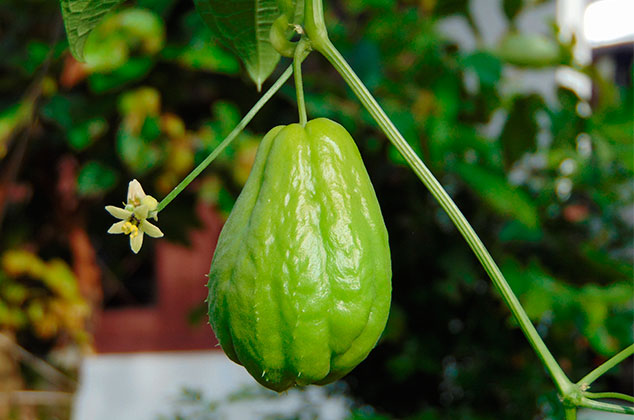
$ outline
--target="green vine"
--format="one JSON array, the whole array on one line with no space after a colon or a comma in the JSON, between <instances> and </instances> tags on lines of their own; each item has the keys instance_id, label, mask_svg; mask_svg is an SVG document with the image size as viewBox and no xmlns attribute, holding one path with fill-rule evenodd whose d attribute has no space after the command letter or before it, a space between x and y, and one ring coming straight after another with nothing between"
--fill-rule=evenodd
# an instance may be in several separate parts
<instances>
[{"instance_id":1,"label":"green vine","mask_svg":"<svg viewBox=\"0 0 634 420\"><path fill-rule=\"evenodd\" d=\"M619 399L623 400L627 402L634 403L634 396L630 396L625 394L614 392L604 392L598 393L584 392L583 395L588 398L595 399Z\"/></svg>"}]
</instances>

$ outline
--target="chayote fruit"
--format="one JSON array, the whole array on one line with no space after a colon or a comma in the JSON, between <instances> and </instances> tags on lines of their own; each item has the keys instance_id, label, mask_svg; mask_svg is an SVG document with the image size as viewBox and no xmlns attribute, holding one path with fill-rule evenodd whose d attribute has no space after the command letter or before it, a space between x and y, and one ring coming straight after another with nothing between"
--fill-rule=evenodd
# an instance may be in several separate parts
<instances>
[{"instance_id":1,"label":"chayote fruit","mask_svg":"<svg viewBox=\"0 0 634 420\"><path fill-rule=\"evenodd\" d=\"M298 124L275 127L266 135L259 146L251 173L220 235L209 273L209 313L211 324L224 351L231 360L244 366L259 383L273 390L282 391L294 385L325 384L341 378L362 361L376 344L385 326L389 311L391 290L391 266L387 233L374 190L353 140L343 127L324 118L310 121L304 128Z\"/></svg>"}]
</instances>

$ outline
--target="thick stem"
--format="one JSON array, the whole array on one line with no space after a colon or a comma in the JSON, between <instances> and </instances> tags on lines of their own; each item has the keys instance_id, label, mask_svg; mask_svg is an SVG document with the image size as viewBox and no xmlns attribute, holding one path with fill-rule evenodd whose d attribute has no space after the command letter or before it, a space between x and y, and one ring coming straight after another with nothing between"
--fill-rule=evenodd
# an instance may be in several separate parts
<instances>
[{"instance_id":1,"label":"thick stem","mask_svg":"<svg viewBox=\"0 0 634 420\"><path fill-rule=\"evenodd\" d=\"M305 8L304 13L304 29L310 41L312 46L315 50L320 51L324 48L324 43L329 42L327 30L325 25L323 7L321 0L304 0L304 4Z\"/></svg>"},{"instance_id":2,"label":"thick stem","mask_svg":"<svg viewBox=\"0 0 634 420\"><path fill-rule=\"evenodd\" d=\"M576 420L577 418L577 412L576 407L566 407L564 408L565 420Z\"/></svg>"},{"instance_id":3,"label":"thick stem","mask_svg":"<svg viewBox=\"0 0 634 420\"><path fill-rule=\"evenodd\" d=\"M218 147L215 149L193 170L158 204L157 211L160 212L175 198L213 161L242 131L259 111L284 84L290 78L293 73L293 65L290 65L285 71L271 87L262 96ZM296 60L300 65L309 53L306 49Z\"/></svg>"},{"instance_id":4,"label":"thick stem","mask_svg":"<svg viewBox=\"0 0 634 420\"><path fill-rule=\"evenodd\" d=\"M633 354L634 354L634 344L632 344L596 368L584 377L577 383L582 390L588 389L591 384L597 379L605 373L617 365L622 361Z\"/></svg>"},{"instance_id":5,"label":"thick stem","mask_svg":"<svg viewBox=\"0 0 634 420\"><path fill-rule=\"evenodd\" d=\"M514 316L531 345L545 366L562 396L568 396L578 391L566 376L539 335L520 303L484 245L459 209L430 171L415 153L371 94L328 38L323 19L321 0L306 0L305 27L313 48L323 54L340 74L392 143L402 155L415 173L450 217L481 263Z\"/></svg>"}]
</instances>

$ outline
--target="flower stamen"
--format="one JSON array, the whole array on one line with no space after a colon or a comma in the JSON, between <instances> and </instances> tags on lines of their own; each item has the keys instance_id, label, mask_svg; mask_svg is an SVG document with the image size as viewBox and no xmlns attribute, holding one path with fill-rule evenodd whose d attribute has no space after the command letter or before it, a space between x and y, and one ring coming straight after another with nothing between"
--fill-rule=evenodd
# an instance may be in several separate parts
<instances>
[{"instance_id":1,"label":"flower stamen","mask_svg":"<svg viewBox=\"0 0 634 420\"><path fill-rule=\"evenodd\" d=\"M130 221L127 221L122 227L122 231L126 234L130 235L132 239L133 238L137 236L139 232L138 226Z\"/></svg>"}]
</instances>

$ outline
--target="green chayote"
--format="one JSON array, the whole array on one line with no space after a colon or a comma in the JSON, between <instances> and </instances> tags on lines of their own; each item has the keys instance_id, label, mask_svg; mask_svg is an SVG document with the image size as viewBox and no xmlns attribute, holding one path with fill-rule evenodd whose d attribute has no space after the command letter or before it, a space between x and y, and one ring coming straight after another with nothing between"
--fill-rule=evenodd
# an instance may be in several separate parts
<instances>
[{"instance_id":1,"label":"green chayote","mask_svg":"<svg viewBox=\"0 0 634 420\"><path fill-rule=\"evenodd\" d=\"M342 377L362 361L376 344L385 326L389 311L391 290L391 266L387 232L373 188L354 141L343 127L332 121L323 118L309 121L305 127L295 124L273 128L261 142L249 177L220 235L209 273L209 312L211 324L224 351L231 360L244 366L259 383L273 390L282 391L294 385L326 384Z\"/></svg>"}]
</instances>

